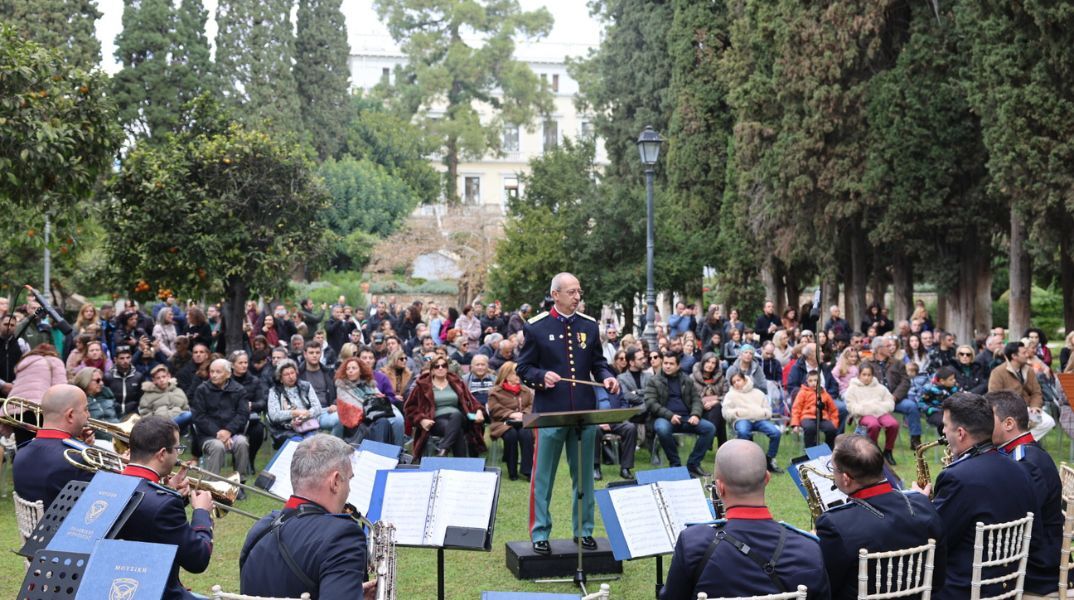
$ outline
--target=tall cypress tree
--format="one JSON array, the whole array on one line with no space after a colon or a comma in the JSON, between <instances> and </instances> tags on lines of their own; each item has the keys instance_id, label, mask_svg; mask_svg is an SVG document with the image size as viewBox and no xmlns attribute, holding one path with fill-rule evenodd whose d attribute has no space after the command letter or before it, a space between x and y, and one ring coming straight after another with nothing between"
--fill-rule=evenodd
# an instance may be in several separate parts
<instances>
[{"instance_id":1,"label":"tall cypress tree","mask_svg":"<svg viewBox=\"0 0 1074 600\"><path fill-rule=\"evenodd\" d=\"M213 76L209 42L205 31L208 14L201 0L182 0L176 11L172 41L171 71L170 75L176 95L176 102L179 107L205 92L217 90Z\"/></svg>"},{"instance_id":2,"label":"tall cypress tree","mask_svg":"<svg viewBox=\"0 0 1074 600\"><path fill-rule=\"evenodd\" d=\"M340 9L342 0L299 0L294 75L301 104L303 124L312 144L322 159L337 155L343 143L346 130L344 126L350 116L348 56L349 50L344 17Z\"/></svg>"},{"instance_id":3,"label":"tall cypress tree","mask_svg":"<svg viewBox=\"0 0 1074 600\"><path fill-rule=\"evenodd\" d=\"M31 40L45 47L59 50L67 62L79 68L88 70L97 67L101 59L101 46L95 34L96 21L102 16L94 0L0 0L0 20L4 20L14 26L22 38Z\"/></svg>"},{"instance_id":4,"label":"tall cypress tree","mask_svg":"<svg viewBox=\"0 0 1074 600\"><path fill-rule=\"evenodd\" d=\"M291 3L287 0L220 0L217 11L216 65L220 88L224 95L237 110L235 114L248 123L279 133L298 133L301 127L300 106L295 80L291 69L294 52L294 35L290 19Z\"/></svg>"},{"instance_id":5,"label":"tall cypress tree","mask_svg":"<svg viewBox=\"0 0 1074 600\"><path fill-rule=\"evenodd\" d=\"M151 137L174 128L177 118L172 110L176 92L169 77L169 62L174 18L171 0L125 0L122 30L116 39L115 57L123 67L113 78L112 87L118 110L118 115L130 137Z\"/></svg>"}]
</instances>

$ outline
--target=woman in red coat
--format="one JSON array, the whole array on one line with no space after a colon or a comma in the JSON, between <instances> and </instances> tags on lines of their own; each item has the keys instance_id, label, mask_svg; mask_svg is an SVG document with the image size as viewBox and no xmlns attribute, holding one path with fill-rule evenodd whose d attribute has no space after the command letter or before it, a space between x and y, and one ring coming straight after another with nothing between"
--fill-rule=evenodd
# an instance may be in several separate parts
<instances>
[{"instance_id":1,"label":"woman in red coat","mask_svg":"<svg viewBox=\"0 0 1074 600\"><path fill-rule=\"evenodd\" d=\"M426 443L430 435L438 435L441 439L436 449L436 456L446 456L449 451L456 457L467 457L467 445L480 452L485 450L482 425L485 419L484 410L459 377L448 371L449 362L440 356L431 362L429 370L419 377L404 405L404 413L407 425L413 432L413 453L416 461L420 461ZM472 424L469 419L470 414L475 415Z\"/></svg>"}]
</instances>

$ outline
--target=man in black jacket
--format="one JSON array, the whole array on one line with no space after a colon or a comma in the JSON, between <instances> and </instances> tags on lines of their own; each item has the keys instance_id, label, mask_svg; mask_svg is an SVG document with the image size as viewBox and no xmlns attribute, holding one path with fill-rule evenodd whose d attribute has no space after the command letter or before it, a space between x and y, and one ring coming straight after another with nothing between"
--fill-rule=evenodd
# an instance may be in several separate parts
<instances>
[{"instance_id":1,"label":"man in black jacket","mask_svg":"<svg viewBox=\"0 0 1074 600\"><path fill-rule=\"evenodd\" d=\"M247 438L243 435L249 416L249 404L244 387L231 379L231 365L226 359L216 359L209 366L209 381L202 383L195 392L191 404L196 435L194 441L194 450L205 454L205 468L211 472L219 474L223 466L226 452L232 454L236 471L243 475L249 471L249 447Z\"/></svg>"},{"instance_id":2,"label":"man in black jacket","mask_svg":"<svg viewBox=\"0 0 1074 600\"><path fill-rule=\"evenodd\" d=\"M110 389L115 397L117 404L121 408L124 415L137 412L140 399L142 395L142 384L145 379L141 372L133 367L131 346L119 345L116 351L114 367L104 375L105 383Z\"/></svg>"},{"instance_id":3,"label":"man in black jacket","mask_svg":"<svg viewBox=\"0 0 1074 600\"><path fill-rule=\"evenodd\" d=\"M691 433L697 435L693 450L687 460L687 468L690 474L696 477L708 476L707 472L701 467L701 463L715 436L715 426L707 420L701 418L703 407L700 397L690 377L679 369L679 356L671 352L664 352L662 356L661 370L651 377L645 386L645 396L649 413L653 418L653 429L669 460L669 467L680 467L680 459L674 433Z\"/></svg>"}]
</instances>

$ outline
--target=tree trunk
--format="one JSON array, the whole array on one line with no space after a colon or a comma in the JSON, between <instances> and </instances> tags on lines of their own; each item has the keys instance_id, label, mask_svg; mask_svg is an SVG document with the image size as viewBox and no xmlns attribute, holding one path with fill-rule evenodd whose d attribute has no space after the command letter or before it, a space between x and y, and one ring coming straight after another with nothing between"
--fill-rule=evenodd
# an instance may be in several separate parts
<instances>
[{"instance_id":1,"label":"tree trunk","mask_svg":"<svg viewBox=\"0 0 1074 600\"><path fill-rule=\"evenodd\" d=\"M849 240L850 252L850 272L846 292L846 313L845 318L849 321L852 330L856 330L865 315L867 280L868 276L866 243L859 227L855 225L850 230Z\"/></svg>"},{"instance_id":2,"label":"tree trunk","mask_svg":"<svg viewBox=\"0 0 1074 600\"><path fill-rule=\"evenodd\" d=\"M1027 239L1027 229L1024 221L1012 205L1011 214L1009 275L1010 285L1008 326L1010 331L1009 339L1019 339L1030 325L1030 317L1032 274L1031 258L1025 246Z\"/></svg>"},{"instance_id":3,"label":"tree trunk","mask_svg":"<svg viewBox=\"0 0 1074 600\"><path fill-rule=\"evenodd\" d=\"M623 322L622 333L625 334L634 332L634 302L635 298L631 297L621 302L622 307L624 307L623 314Z\"/></svg>"},{"instance_id":4,"label":"tree trunk","mask_svg":"<svg viewBox=\"0 0 1074 600\"><path fill-rule=\"evenodd\" d=\"M243 281L238 278L229 278L225 288L226 298L222 311L222 316L224 320L226 349L229 354L234 351L244 349L243 336L243 324L245 320L245 303L249 295L249 290Z\"/></svg>"},{"instance_id":5,"label":"tree trunk","mask_svg":"<svg viewBox=\"0 0 1074 600\"><path fill-rule=\"evenodd\" d=\"M1071 239L1070 232L1074 230L1074 218L1067 219L1067 227L1068 235L1062 235L1060 245L1060 274L1063 304L1063 317L1065 330L1068 334L1074 330L1074 243ZM1065 368L1066 364L1060 367Z\"/></svg>"},{"instance_id":6,"label":"tree trunk","mask_svg":"<svg viewBox=\"0 0 1074 600\"><path fill-rule=\"evenodd\" d=\"M992 327L992 307L993 303L991 290L993 281L992 256L988 253L978 261L978 272L976 280L974 332L974 336L986 336ZM971 344L970 339L959 340Z\"/></svg>"},{"instance_id":7,"label":"tree trunk","mask_svg":"<svg viewBox=\"0 0 1074 600\"><path fill-rule=\"evenodd\" d=\"M949 294L945 293L937 293L937 307L936 312L933 316L933 320L935 327L942 329L946 329L946 325L948 320L948 298Z\"/></svg>"},{"instance_id":8,"label":"tree trunk","mask_svg":"<svg viewBox=\"0 0 1074 600\"><path fill-rule=\"evenodd\" d=\"M797 275L792 268L787 268L785 278L786 284L785 288L786 300L785 308L789 307L798 310L801 303L800 298L802 290L801 283Z\"/></svg>"},{"instance_id":9,"label":"tree trunk","mask_svg":"<svg viewBox=\"0 0 1074 600\"><path fill-rule=\"evenodd\" d=\"M444 162L447 168L445 187L446 202L450 205L455 205L460 203L458 192L458 147L457 140L453 137L449 137L446 146L446 152L444 158Z\"/></svg>"},{"instance_id":10,"label":"tree trunk","mask_svg":"<svg viewBox=\"0 0 1074 600\"><path fill-rule=\"evenodd\" d=\"M870 279L871 303L877 303L882 306L886 305L885 299L888 283L888 274L884 264L882 262L882 254L874 248L872 254L872 271Z\"/></svg>"},{"instance_id":11,"label":"tree trunk","mask_svg":"<svg viewBox=\"0 0 1074 600\"><path fill-rule=\"evenodd\" d=\"M765 291L765 299L770 300L776 304L776 309L777 313L782 310L781 304L784 297L784 287L780 265L776 259L770 257L761 265L761 275L764 283Z\"/></svg>"},{"instance_id":12,"label":"tree trunk","mask_svg":"<svg viewBox=\"0 0 1074 600\"><path fill-rule=\"evenodd\" d=\"M830 280L823 280L821 286L821 293L820 320L818 323L818 329L822 329L825 321L830 318L829 307L833 305L839 305L840 285L835 279Z\"/></svg>"},{"instance_id":13,"label":"tree trunk","mask_svg":"<svg viewBox=\"0 0 1074 600\"><path fill-rule=\"evenodd\" d=\"M896 250L893 255L892 269L893 279L893 309L890 314L893 321L908 319L912 313L913 307L913 263L907 255L900 250Z\"/></svg>"},{"instance_id":14,"label":"tree trunk","mask_svg":"<svg viewBox=\"0 0 1074 600\"><path fill-rule=\"evenodd\" d=\"M958 343L972 343L974 336L973 328L975 320L976 296L978 289L977 278L979 274L979 268L980 254L973 252L979 246L976 240L967 240L964 247L972 250L961 256L959 260L957 282L950 294L941 295L940 298L945 300L944 322L943 329L955 335Z\"/></svg>"}]
</instances>

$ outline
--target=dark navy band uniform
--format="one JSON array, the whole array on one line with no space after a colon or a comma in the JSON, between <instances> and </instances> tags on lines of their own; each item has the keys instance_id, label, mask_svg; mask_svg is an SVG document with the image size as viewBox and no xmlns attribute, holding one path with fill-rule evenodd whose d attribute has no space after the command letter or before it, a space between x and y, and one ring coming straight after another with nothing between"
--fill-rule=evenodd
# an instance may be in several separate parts
<instances>
[{"instance_id":1,"label":"dark navy band uniform","mask_svg":"<svg viewBox=\"0 0 1074 600\"><path fill-rule=\"evenodd\" d=\"M63 453L69 449L80 450L87 447L64 431L42 428L37 431L36 437L19 448L13 463L13 477L15 491L21 499L31 502L40 500L46 510L70 480L84 481L89 482L93 477L94 473L77 467L69 463Z\"/></svg>"},{"instance_id":2,"label":"dark navy band uniform","mask_svg":"<svg viewBox=\"0 0 1074 600\"><path fill-rule=\"evenodd\" d=\"M362 598L362 584L366 579L367 546L366 537L361 527L350 515L330 513L324 507L298 496L291 496L282 511L274 511L257 522L249 532L240 555L241 592L245 594L296 597L308 591L313 599ZM284 552L288 553L300 573L295 573L289 565ZM278 517L281 521L274 531L273 526Z\"/></svg>"},{"instance_id":3,"label":"dark navy band uniform","mask_svg":"<svg viewBox=\"0 0 1074 600\"><path fill-rule=\"evenodd\" d=\"M933 590L943 586L946 567L946 542L941 518L927 497L919 493L904 493L893 489L890 483L884 481L851 493L851 501L823 513L816 521L816 529L834 600L855 600L858 596L858 571L859 549L865 549L870 553L905 549L925 545L930 538L937 542L934 555Z\"/></svg>"},{"instance_id":4,"label":"dark navy band uniform","mask_svg":"<svg viewBox=\"0 0 1074 600\"><path fill-rule=\"evenodd\" d=\"M932 596L937 600L964 600L968 598L972 573L972 558L976 523L993 524L1005 523L1025 517L1027 513L1034 511L1036 499L1030 488L1032 484L1022 468L1015 462L995 451L990 442L983 442L966 451L939 474L935 482L933 503L943 522L947 540L948 560L944 587ZM1002 571L992 569L984 569L982 579L994 577ZM982 595L994 596L999 590L982 588Z\"/></svg>"},{"instance_id":5,"label":"dark navy band uniform","mask_svg":"<svg viewBox=\"0 0 1074 600\"><path fill-rule=\"evenodd\" d=\"M1013 459L1022 467L1032 483L1032 488L1024 493L1035 492L1038 505L1033 509L1034 515L1033 529L1024 583L1024 591L1037 595L1046 595L1057 592L1064 520L1062 510L1062 483L1054 461L1048 453L1035 442L1031 433L1027 432L1001 447L999 452Z\"/></svg>"},{"instance_id":6,"label":"dark navy band uniform","mask_svg":"<svg viewBox=\"0 0 1074 600\"><path fill-rule=\"evenodd\" d=\"M180 567L192 573L202 573L208 567L213 549L213 525L211 516L207 510L194 509L188 523L183 500L178 493L159 484L159 475L154 471L141 465L131 464L124 469L123 474L141 478L136 491L143 494L142 499L119 533L118 538L124 540L175 545L177 550L162 600L187 600L195 598L180 582L178 572Z\"/></svg>"},{"instance_id":7,"label":"dark navy band uniform","mask_svg":"<svg viewBox=\"0 0 1074 600\"><path fill-rule=\"evenodd\" d=\"M547 371L554 371L562 377L589 381L591 376L599 382L614 376L603 354L598 323L591 317L579 312L566 318L553 308L530 319L523 329L525 341L517 360L517 373L524 383L535 390L533 409L535 413L588 410L593 410L597 407L595 389L590 386L564 382L550 388L544 386L544 377Z\"/></svg>"},{"instance_id":8,"label":"dark navy band uniform","mask_svg":"<svg viewBox=\"0 0 1074 600\"><path fill-rule=\"evenodd\" d=\"M800 585L807 586L809 600L827 600L830 596L829 584L816 538L810 534L774 520L766 507L732 507L727 510L727 519L712 524L691 526L682 531L676 544L666 583L660 596L661 600L694 600L699 592L705 592L711 597L730 597L763 595L795 590Z\"/></svg>"}]
</instances>

